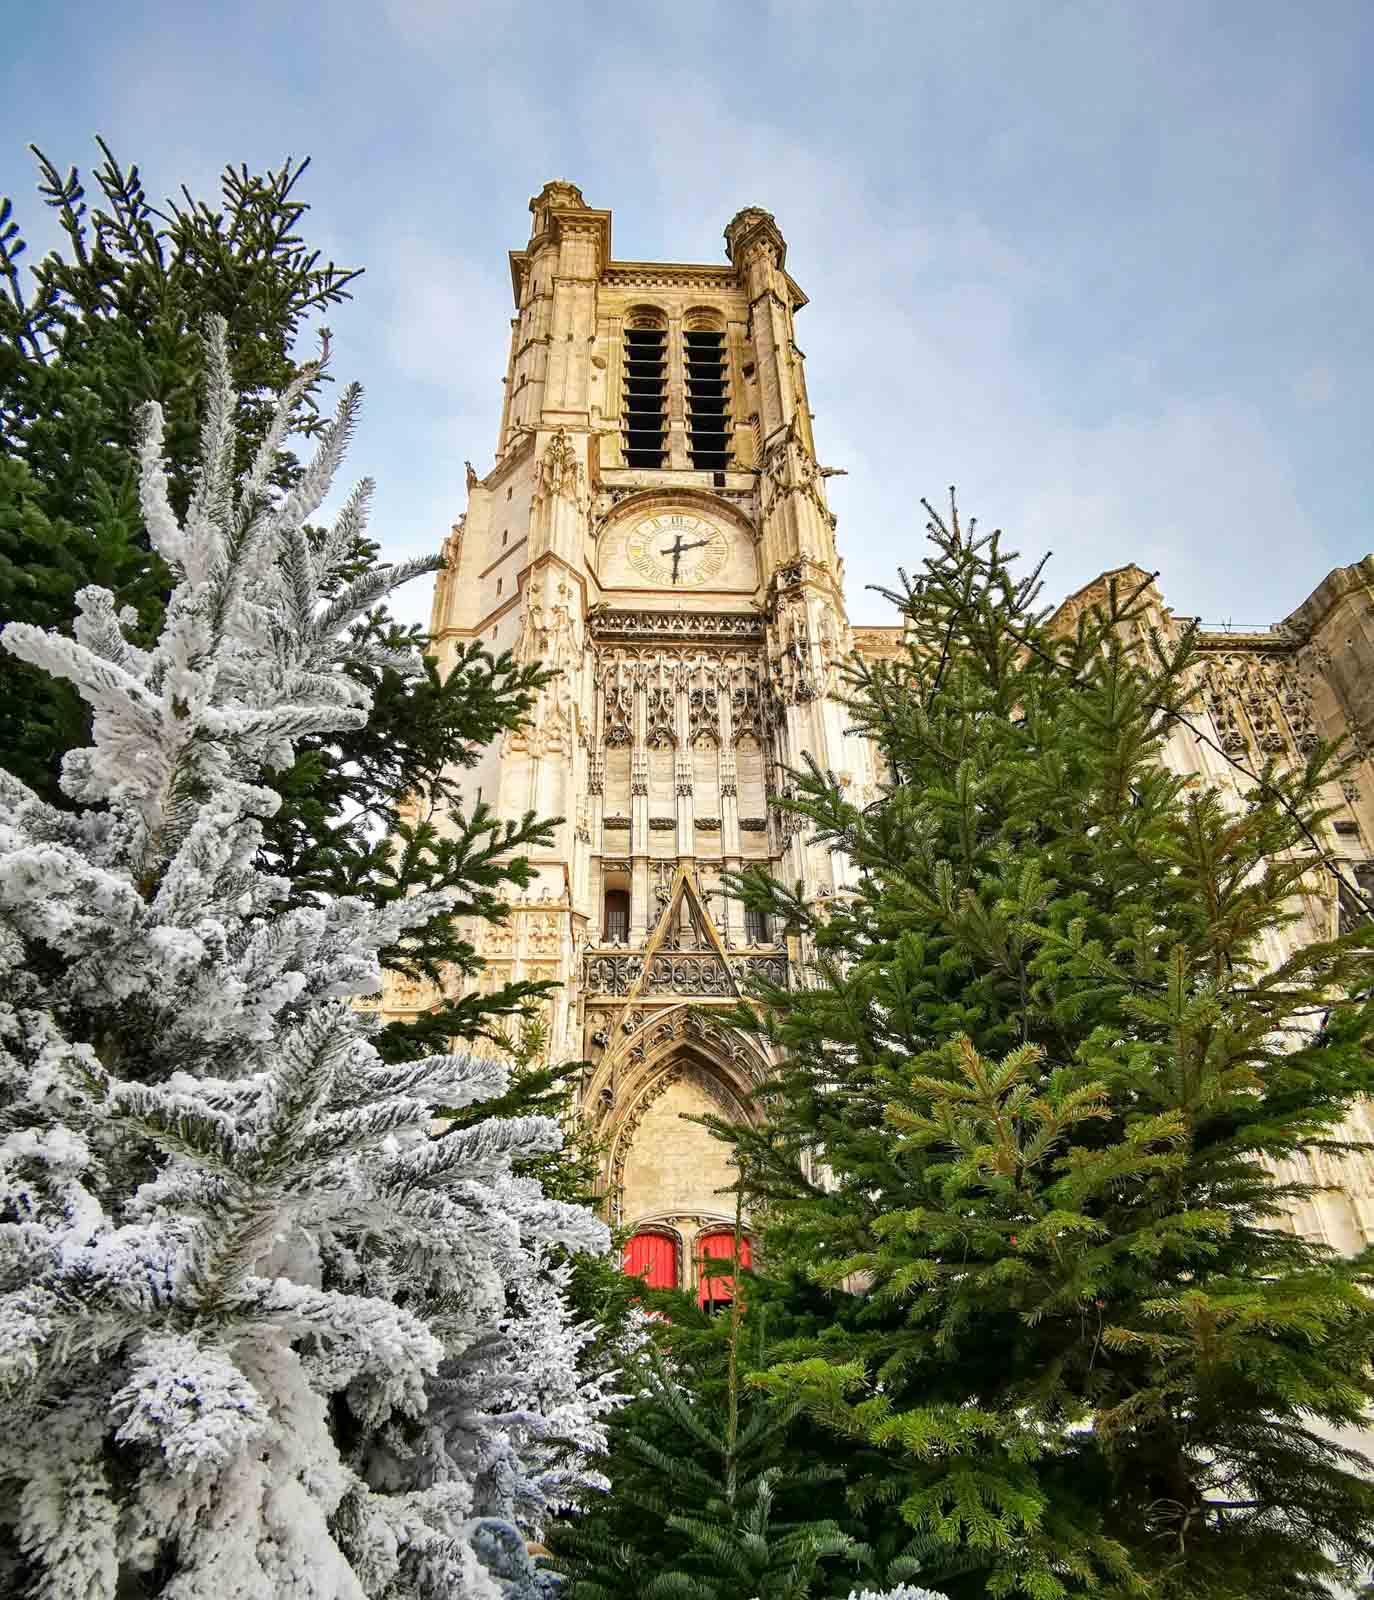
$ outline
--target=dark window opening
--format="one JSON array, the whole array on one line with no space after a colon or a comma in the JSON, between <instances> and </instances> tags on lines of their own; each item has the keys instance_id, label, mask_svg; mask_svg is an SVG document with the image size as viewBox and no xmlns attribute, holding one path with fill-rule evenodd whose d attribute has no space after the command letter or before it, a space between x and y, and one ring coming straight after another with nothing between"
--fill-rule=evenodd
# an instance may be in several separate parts
<instances>
[{"instance_id":1,"label":"dark window opening","mask_svg":"<svg viewBox=\"0 0 1374 1600\"><path fill-rule=\"evenodd\" d=\"M654 328L629 328L625 336L625 398L623 418L623 433L626 464L631 467L658 469L664 465L666 434L666 336L663 330Z\"/></svg>"},{"instance_id":2,"label":"dark window opening","mask_svg":"<svg viewBox=\"0 0 1374 1600\"><path fill-rule=\"evenodd\" d=\"M723 472L731 461L731 423L728 385L723 332L695 329L684 334L685 377L690 455L694 468Z\"/></svg>"},{"instance_id":3,"label":"dark window opening","mask_svg":"<svg viewBox=\"0 0 1374 1600\"><path fill-rule=\"evenodd\" d=\"M605 896L604 937L606 944L624 944L628 942L630 905L628 892L622 890L608 890Z\"/></svg>"},{"instance_id":4,"label":"dark window opening","mask_svg":"<svg viewBox=\"0 0 1374 1600\"><path fill-rule=\"evenodd\" d=\"M746 943L753 945L762 945L770 942L770 919L767 913L746 906L744 919Z\"/></svg>"}]
</instances>

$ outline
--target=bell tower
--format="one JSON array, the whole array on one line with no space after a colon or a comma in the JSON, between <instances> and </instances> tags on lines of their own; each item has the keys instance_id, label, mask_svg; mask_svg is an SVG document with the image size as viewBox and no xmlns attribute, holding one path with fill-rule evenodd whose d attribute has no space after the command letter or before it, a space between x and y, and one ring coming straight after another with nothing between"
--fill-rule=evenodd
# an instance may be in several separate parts
<instances>
[{"instance_id":1,"label":"bell tower","mask_svg":"<svg viewBox=\"0 0 1374 1600\"><path fill-rule=\"evenodd\" d=\"M862 793L870 784L868 749L846 729L839 670L852 645L836 543L794 322L807 299L787 269L787 241L769 212L748 207L729 221L720 263L653 263L613 258L610 212L589 207L575 184L554 180L530 201L531 237L510 259L514 312L494 460L484 472L467 467L467 505L445 544L446 567L436 585L431 629L442 664L470 639L553 670L526 731L491 749L465 777L468 793L514 818L529 810L564 819L505 928L479 930L490 981L524 977L559 980L549 1019L553 1055L588 1060L580 1110L607 1139L606 1206L614 1222L635 1229L631 1268L690 1287L734 1216L725 1148L684 1117L709 1110L743 1118L747 1091L766 1063L702 1019L701 1007L731 1004L751 969L785 979L797 957L784 930L749 916L721 891L722 872L757 864L821 898L843 887L844 860L812 846L768 804L807 755ZM384 1002L394 1012L422 1006L432 997L400 985Z\"/></svg>"}]
</instances>

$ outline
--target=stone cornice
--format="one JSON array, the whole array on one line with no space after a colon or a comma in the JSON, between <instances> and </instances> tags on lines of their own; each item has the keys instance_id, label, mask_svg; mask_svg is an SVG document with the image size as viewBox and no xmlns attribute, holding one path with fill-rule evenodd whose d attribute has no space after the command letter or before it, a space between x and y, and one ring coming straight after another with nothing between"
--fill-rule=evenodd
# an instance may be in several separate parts
<instances>
[{"instance_id":1,"label":"stone cornice","mask_svg":"<svg viewBox=\"0 0 1374 1600\"><path fill-rule=\"evenodd\" d=\"M906 655L903 647L904 631L902 626L881 626L861 625L852 627L851 632L852 641L857 654L872 659L896 659Z\"/></svg>"},{"instance_id":2,"label":"stone cornice","mask_svg":"<svg viewBox=\"0 0 1374 1600\"><path fill-rule=\"evenodd\" d=\"M1195 637L1196 646L1201 652L1216 653L1249 653L1282 654L1291 653L1301 641L1292 634L1266 630L1199 630Z\"/></svg>"},{"instance_id":3,"label":"stone cornice","mask_svg":"<svg viewBox=\"0 0 1374 1600\"><path fill-rule=\"evenodd\" d=\"M666 287L699 288L718 293L725 291L744 293L733 267L729 265L627 261L611 261L604 269L600 282L607 288L649 288Z\"/></svg>"}]
</instances>

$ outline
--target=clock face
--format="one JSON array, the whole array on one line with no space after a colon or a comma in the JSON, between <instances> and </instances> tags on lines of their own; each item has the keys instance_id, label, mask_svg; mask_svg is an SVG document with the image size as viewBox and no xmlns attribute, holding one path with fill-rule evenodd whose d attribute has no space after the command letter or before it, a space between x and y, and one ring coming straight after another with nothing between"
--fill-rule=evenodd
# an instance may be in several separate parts
<instances>
[{"instance_id":1,"label":"clock face","mask_svg":"<svg viewBox=\"0 0 1374 1600\"><path fill-rule=\"evenodd\" d=\"M652 584L670 588L706 588L724 572L731 555L731 542L717 525L693 514L684 512L663 512L644 517L630 529L625 546L625 556L630 566Z\"/></svg>"}]
</instances>

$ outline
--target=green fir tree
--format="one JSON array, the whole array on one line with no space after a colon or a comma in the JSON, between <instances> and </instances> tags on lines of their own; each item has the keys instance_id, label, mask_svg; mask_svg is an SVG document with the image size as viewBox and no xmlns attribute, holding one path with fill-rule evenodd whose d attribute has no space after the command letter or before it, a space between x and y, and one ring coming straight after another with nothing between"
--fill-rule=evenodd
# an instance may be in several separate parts
<instances>
[{"instance_id":1,"label":"green fir tree","mask_svg":"<svg viewBox=\"0 0 1374 1600\"><path fill-rule=\"evenodd\" d=\"M217 201L183 195L159 208L150 200L136 166L124 167L101 140L92 199L75 167L63 173L36 148L41 199L55 212L64 243L26 270L26 244L10 200L0 199L0 424L5 443L0 479L0 618L69 628L81 585L102 584L137 612L141 638L155 634L171 579L144 534L133 454L140 405L157 401L166 418L171 501L184 514L192 493L203 407L204 327L213 314L225 318L238 405L238 469L245 469L266 432L276 398L296 375L292 347L312 316L346 300L360 269L340 268L307 245L300 232L307 208L296 191L309 163L288 161L265 175L226 167ZM54 803L65 804L57 783L59 758L87 738L87 718L76 695L17 662L0 664L0 742L18 775ZM305 434L319 429L316 382L300 398L295 422ZM279 488L300 472L295 457L284 453L273 478Z\"/></svg>"},{"instance_id":2,"label":"green fir tree","mask_svg":"<svg viewBox=\"0 0 1374 1600\"><path fill-rule=\"evenodd\" d=\"M747 1311L736 1279L727 1313L709 1317L685 1295L663 1291L644 1294L655 1310L660 1351L652 1354L648 1389L611 1421L606 1472L611 1484L606 1501L557 1526L551 1536L555 1565L569 1577L570 1600L805 1600L812 1595L850 1592L847 1577L864 1565L865 1551L826 1512L840 1471L827 1463L800 1461L788 1437L799 1417L800 1403L776 1404L745 1383L744 1363L763 1352L763 1321ZM711 1263L716 1271L733 1276L741 1250L738 1215L734 1256ZM761 1337L748 1341L745 1324L753 1321Z\"/></svg>"},{"instance_id":3,"label":"green fir tree","mask_svg":"<svg viewBox=\"0 0 1374 1600\"><path fill-rule=\"evenodd\" d=\"M1325 817L1343 762L1330 748L1248 770L1238 792L1221 793L1166 770L1161 746L1176 729L1204 739L1192 716L1198 654L1192 631L1170 645L1141 627L1142 594L1113 588L1106 608L1059 632L1039 602L1039 570L1019 578L998 539L932 513L930 556L898 595L907 644L899 660L855 666L852 717L881 753L886 778L874 803L859 807L828 773L796 772L790 808L858 869L853 892L816 904L756 873L735 883L745 900L801 932L815 956L800 989L767 992L734 1020L769 1036L781 1065L764 1091L768 1126L733 1133L767 1220L761 1259L830 1293L832 1324L793 1346L763 1381L850 1443L850 1499L876 1527L898 1520L911 1531L922 1577L955 1597L1151 1596L1153 1600L1317 1600L1367 1569L1374 1552L1374 1482L1357 1445L1369 1414L1374 1328L1370 1270L1289 1231L1284 1214L1313 1191L1290 1158L1346 1150L1345 1113L1374 1084L1374 930L1302 944L1294 930L1302 894L1334 887Z\"/></svg>"},{"instance_id":4,"label":"green fir tree","mask_svg":"<svg viewBox=\"0 0 1374 1600\"><path fill-rule=\"evenodd\" d=\"M82 585L101 585L137 614L136 638L146 643L159 628L171 579L144 533L134 452L139 407L151 401L162 406L170 501L184 515L194 487L205 402L205 327L210 317L223 318L236 401L235 467L245 470L265 436L276 400L297 374L294 350L316 316L349 299L362 269L337 266L307 241L308 205L299 192L310 162L289 160L264 174L226 166L217 197L152 201L137 166L125 166L102 141L90 192L75 167L63 172L36 149L41 199L56 213L64 243L26 270L24 239L10 199L0 203L0 620L70 630ZM438 982L474 977L482 963L464 927L503 918L505 891L531 881L523 850L549 841L549 825L532 817L503 822L481 805L463 813L456 785L484 747L523 723L545 678L541 669L467 645L442 677L431 660L418 680L370 663L365 642L377 658L424 647L423 631L399 626L380 603L355 627L359 663L350 669L370 693L375 711L365 727L300 740L293 766L270 777L284 804L265 826L261 866L291 880L295 905L322 894L357 894L379 907L428 890L459 889L458 905L383 953L385 967ZM53 805L68 804L57 783L63 757L89 741L89 715L71 687L8 655L0 658L0 745L13 772ZM495 1038L529 1011L548 985L512 982L484 995L463 981L464 994L384 1033L378 1045L391 1061L424 1056L457 1039ZM322 375L302 387L292 416L297 438L317 435ZM382 571L377 544L360 535L337 584ZM270 484L280 490L298 481L301 463L286 445L278 451Z\"/></svg>"}]
</instances>

